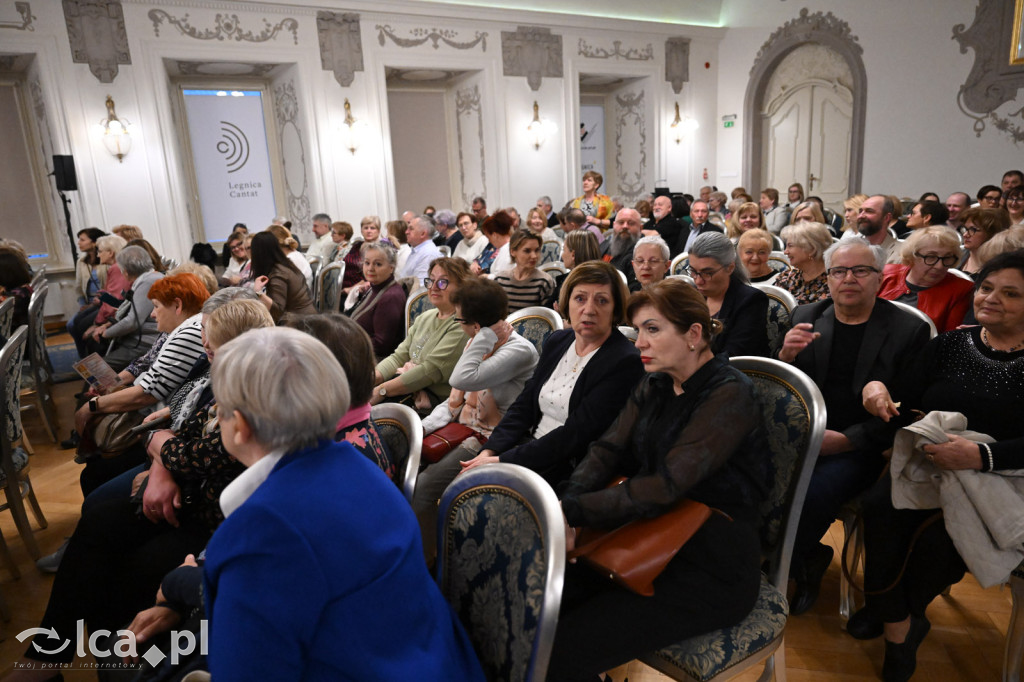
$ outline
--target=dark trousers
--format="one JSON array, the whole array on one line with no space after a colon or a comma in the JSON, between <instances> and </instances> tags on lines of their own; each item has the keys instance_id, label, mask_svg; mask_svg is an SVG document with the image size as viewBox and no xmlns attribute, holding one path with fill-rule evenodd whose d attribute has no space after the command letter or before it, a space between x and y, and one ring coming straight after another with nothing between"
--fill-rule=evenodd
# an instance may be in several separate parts
<instances>
[{"instance_id":1,"label":"dark trousers","mask_svg":"<svg viewBox=\"0 0 1024 682\"><path fill-rule=\"evenodd\" d=\"M560 612L547 679L551 681L588 680L607 670L678 641L736 624L748 614L756 601L760 583L760 545L756 531L746 523L730 521L715 513L680 551L654 583L655 596L644 597L617 586L582 563L567 564Z\"/></svg>"},{"instance_id":2,"label":"dark trousers","mask_svg":"<svg viewBox=\"0 0 1024 682\"><path fill-rule=\"evenodd\" d=\"M940 519L931 524L924 530L910 549L911 540L918 528L939 510L894 509L891 499L891 478L887 475L871 488L863 499L864 540L865 544L865 591L870 592L883 590L897 580L906 559L906 569L894 588L882 594L865 596L866 606L876 621L901 622L910 615L923 616L929 603L947 587L960 581L967 569Z\"/></svg>"},{"instance_id":3,"label":"dark trousers","mask_svg":"<svg viewBox=\"0 0 1024 682\"><path fill-rule=\"evenodd\" d=\"M878 478L885 466L885 461L879 452L871 451L853 451L839 454L820 456L815 466L801 513L798 531L795 541L792 559L793 568L802 567L805 558L825 534L838 515L843 506L869 488Z\"/></svg>"},{"instance_id":4,"label":"dark trousers","mask_svg":"<svg viewBox=\"0 0 1024 682\"><path fill-rule=\"evenodd\" d=\"M448 485L455 479L462 470L461 462L473 459L482 448L477 438L469 438L464 443L447 454L437 462L429 465L418 477L412 503L413 510L419 522L422 538L424 555L428 565L432 565L437 551L437 532L438 503Z\"/></svg>"},{"instance_id":5,"label":"dark trousers","mask_svg":"<svg viewBox=\"0 0 1024 682\"><path fill-rule=\"evenodd\" d=\"M41 625L45 629L55 628L60 641L39 635L32 641L45 650L55 650L64 639L73 643L56 654L46 655L29 646L25 656L34 660L53 662L69 662L73 660L75 649L76 620L83 619L91 633L103 628L113 632L126 626L137 612L154 605L157 590L165 574L182 563L187 554L200 552L212 535L203 523L185 518L178 529L164 523L154 524L135 513L128 499L104 501L92 506L82 518L70 540L55 580Z\"/></svg>"}]
</instances>

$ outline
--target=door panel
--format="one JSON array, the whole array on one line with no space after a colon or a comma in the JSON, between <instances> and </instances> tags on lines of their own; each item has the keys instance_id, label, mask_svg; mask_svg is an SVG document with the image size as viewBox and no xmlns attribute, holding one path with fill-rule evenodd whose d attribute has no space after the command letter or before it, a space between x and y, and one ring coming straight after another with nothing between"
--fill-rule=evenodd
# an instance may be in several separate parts
<instances>
[{"instance_id":1,"label":"door panel","mask_svg":"<svg viewBox=\"0 0 1024 682\"><path fill-rule=\"evenodd\" d=\"M815 182L813 192L809 192L821 197L826 206L836 208L847 198L849 182L848 177L850 146L850 136L852 125L852 99L843 97L844 93L835 91L830 87L815 86L812 90L815 110L812 126L814 130L810 142L810 169L819 181Z\"/></svg>"},{"instance_id":2,"label":"door panel","mask_svg":"<svg viewBox=\"0 0 1024 682\"><path fill-rule=\"evenodd\" d=\"M812 100L810 89L802 89L782 101L775 112L766 119L765 139L768 146L767 152L764 156L766 165L765 172L761 175L766 179L764 187L773 187L781 191L795 180L801 178L805 181L808 174L808 155L807 142L809 138ZM760 188L751 188L751 192L758 192Z\"/></svg>"}]
</instances>

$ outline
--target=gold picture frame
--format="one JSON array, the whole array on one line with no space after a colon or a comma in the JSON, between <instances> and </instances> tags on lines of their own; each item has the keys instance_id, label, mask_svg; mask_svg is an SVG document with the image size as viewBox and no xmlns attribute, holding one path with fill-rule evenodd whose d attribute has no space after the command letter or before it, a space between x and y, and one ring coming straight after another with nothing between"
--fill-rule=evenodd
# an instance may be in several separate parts
<instances>
[{"instance_id":1,"label":"gold picture frame","mask_svg":"<svg viewBox=\"0 0 1024 682\"><path fill-rule=\"evenodd\" d=\"M1011 51L1009 64L1012 66L1017 65L1024 65L1024 0L1016 0L1012 28L1012 32Z\"/></svg>"}]
</instances>

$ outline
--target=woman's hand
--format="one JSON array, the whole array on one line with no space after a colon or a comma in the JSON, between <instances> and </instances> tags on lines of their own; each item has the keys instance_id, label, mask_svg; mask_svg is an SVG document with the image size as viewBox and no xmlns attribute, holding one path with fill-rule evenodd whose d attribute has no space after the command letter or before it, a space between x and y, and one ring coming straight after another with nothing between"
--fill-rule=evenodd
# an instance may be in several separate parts
<instances>
[{"instance_id":1,"label":"woman's hand","mask_svg":"<svg viewBox=\"0 0 1024 682\"><path fill-rule=\"evenodd\" d=\"M460 474L482 465L499 462L499 458L492 450L486 449L480 452L477 456L470 460L466 461L460 463L462 468Z\"/></svg>"},{"instance_id":2,"label":"woman's hand","mask_svg":"<svg viewBox=\"0 0 1024 682\"><path fill-rule=\"evenodd\" d=\"M475 261L470 264L470 270L473 275L480 276L482 273L482 269L478 263Z\"/></svg>"},{"instance_id":3,"label":"woman's hand","mask_svg":"<svg viewBox=\"0 0 1024 682\"><path fill-rule=\"evenodd\" d=\"M981 450L980 445L953 434L946 434L949 439L946 443L926 444L923 448L927 458L940 468L947 470L980 470L982 466Z\"/></svg>"},{"instance_id":4,"label":"woman's hand","mask_svg":"<svg viewBox=\"0 0 1024 682\"><path fill-rule=\"evenodd\" d=\"M872 415L881 419L885 422L889 422L892 417L899 416L898 404L892 401L890 393L884 384L879 381L871 381L865 385L862 391L862 402L865 409Z\"/></svg>"},{"instance_id":5,"label":"woman's hand","mask_svg":"<svg viewBox=\"0 0 1024 682\"><path fill-rule=\"evenodd\" d=\"M175 436L174 432L169 429L162 429L153 432L147 444L146 449L148 455L152 458L159 459L163 445L171 438Z\"/></svg>"},{"instance_id":6,"label":"woman's hand","mask_svg":"<svg viewBox=\"0 0 1024 682\"><path fill-rule=\"evenodd\" d=\"M260 276L255 279L253 283L253 289L257 294L264 295L269 279L267 276Z\"/></svg>"},{"instance_id":7,"label":"woman's hand","mask_svg":"<svg viewBox=\"0 0 1024 682\"><path fill-rule=\"evenodd\" d=\"M180 489L169 472L163 466L158 459L154 459L150 472L150 477L143 498L143 512L147 519L154 523L164 520L175 528L179 526L175 510L181 508L181 494Z\"/></svg>"},{"instance_id":8,"label":"woman's hand","mask_svg":"<svg viewBox=\"0 0 1024 682\"><path fill-rule=\"evenodd\" d=\"M147 423L159 419L170 416L170 407L165 407L151 413L144 418L142 423Z\"/></svg>"}]
</instances>

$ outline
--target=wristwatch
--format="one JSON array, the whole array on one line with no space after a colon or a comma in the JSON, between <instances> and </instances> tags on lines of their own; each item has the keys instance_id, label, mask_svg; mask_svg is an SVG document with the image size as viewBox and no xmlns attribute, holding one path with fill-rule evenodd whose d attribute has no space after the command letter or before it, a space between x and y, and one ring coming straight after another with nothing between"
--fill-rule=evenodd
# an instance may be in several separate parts
<instances>
[{"instance_id":1,"label":"wristwatch","mask_svg":"<svg viewBox=\"0 0 1024 682\"><path fill-rule=\"evenodd\" d=\"M382 398L387 396L387 388L382 385L379 390L379 394Z\"/></svg>"},{"instance_id":2,"label":"wristwatch","mask_svg":"<svg viewBox=\"0 0 1024 682\"><path fill-rule=\"evenodd\" d=\"M98 397L92 397L88 403L90 412L94 413L98 411Z\"/></svg>"}]
</instances>

